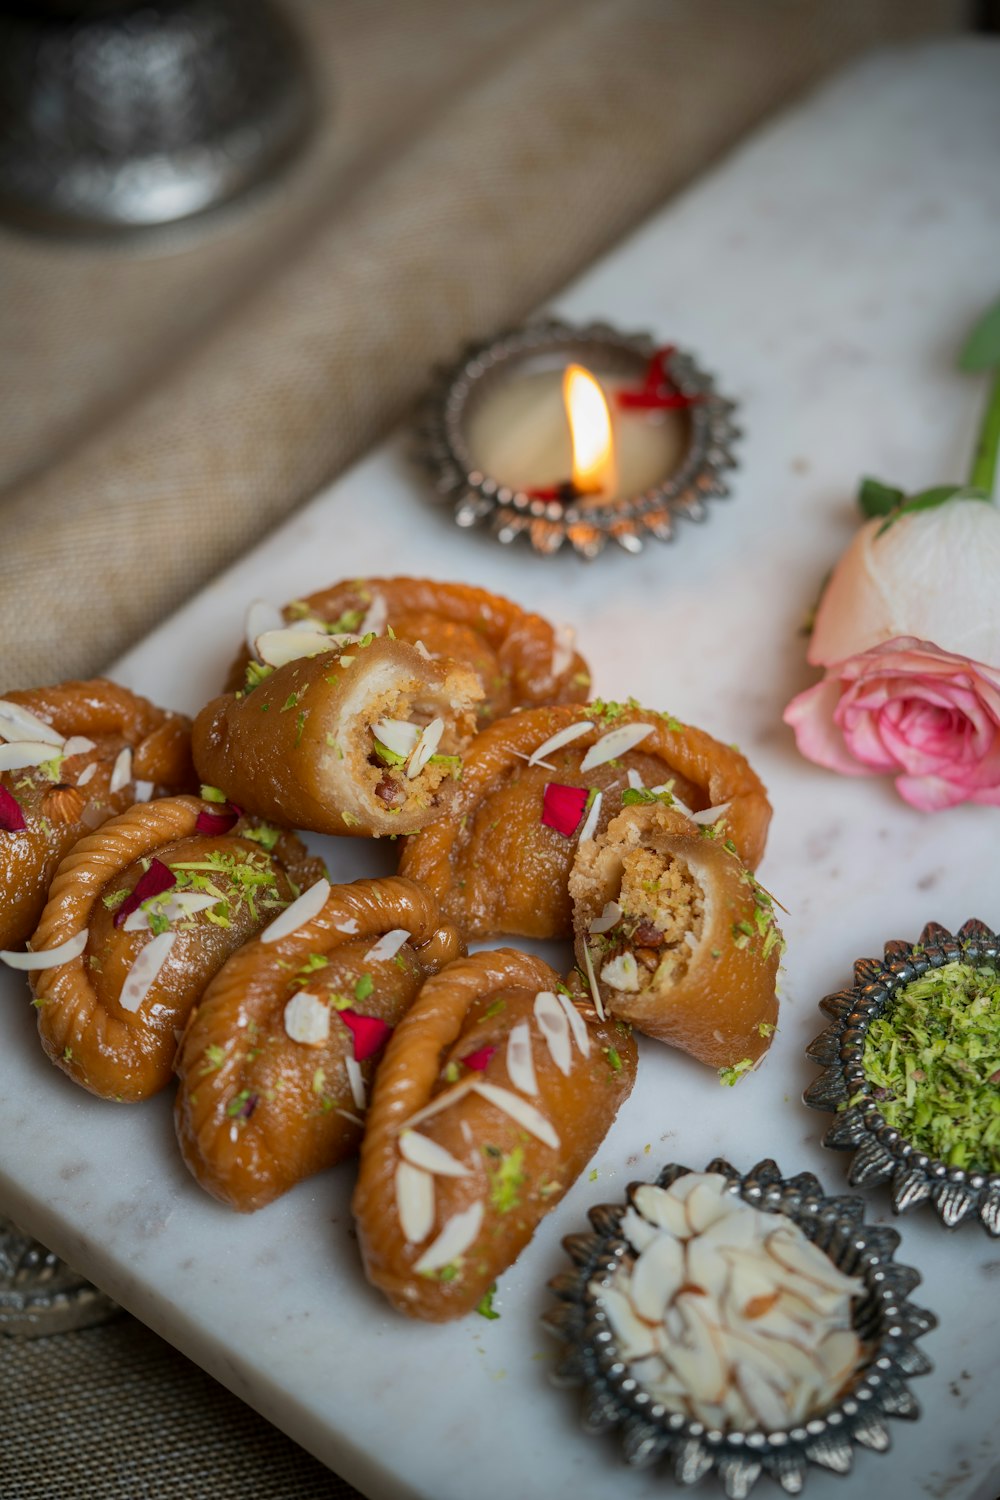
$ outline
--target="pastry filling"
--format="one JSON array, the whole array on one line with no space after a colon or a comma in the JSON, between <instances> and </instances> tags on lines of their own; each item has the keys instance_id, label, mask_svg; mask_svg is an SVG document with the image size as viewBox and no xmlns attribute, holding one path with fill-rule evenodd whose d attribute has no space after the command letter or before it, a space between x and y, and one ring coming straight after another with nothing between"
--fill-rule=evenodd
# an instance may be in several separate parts
<instances>
[{"instance_id":1,"label":"pastry filling","mask_svg":"<svg viewBox=\"0 0 1000 1500\"><path fill-rule=\"evenodd\" d=\"M407 693L384 693L369 704L368 752L364 780L369 791L389 812L429 805L442 782L460 776L462 765L452 706L447 700L435 700Z\"/></svg>"},{"instance_id":2,"label":"pastry filling","mask_svg":"<svg viewBox=\"0 0 1000 1500\"><path fill-rule=\"evenodd\" d=\"M589 942L593 961L601 982L620 993L638 993L652 985L659 988L675 983L685 975L692 955L700 943L705 921L705 891L687 864L679 859L641 846L624 853L619 894L591 924Z\"/></svg>"}]
</instances>

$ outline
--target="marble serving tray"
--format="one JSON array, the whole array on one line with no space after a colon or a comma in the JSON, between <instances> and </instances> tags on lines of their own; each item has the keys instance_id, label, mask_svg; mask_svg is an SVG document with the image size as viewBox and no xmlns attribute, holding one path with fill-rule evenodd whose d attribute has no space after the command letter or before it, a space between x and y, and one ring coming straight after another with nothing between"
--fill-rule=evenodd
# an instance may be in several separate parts
<instances>
[{"instance_id":1,"label":"marble serving tray","mask_svg":"<svg viewBox=\"0 0 1000 1500\"><path fill-rule=\"evenodd\" d=\"M926 817L904 806L885 781L843 780L800 761L780 717L785 702L810 680L800 628L823 576L856 525L852 496L862 471L914 488L962 475L984 390L949 368L957 341L996 292L1000 219L1000 46L965 41L879 55L855 68L763 132L588 273L555 304L560 315L648 329L697 352L741 403L746 434L732 500L713 502L709 519L635 558L611 552L591 567L570 556L546 560L457 529L425 499L402 436L371 455L117 665L113 674L164 704L195 711L219 684L251 597L283 601L344 575L409 572L476 582L576 625L600 695L638 698L740 743L768 783L776 811L762 878L789 909L780 1029L763 1068L732 1090L682 1056L644 1045L637 1088L591 1166L499 1286L500 1319L426 1328L397 1316L363 1283L349 1216L350 1166L313 1180L253 1218L237 1217L198 1190L176 1154L169 1099L120 1108L89 1098L43 1060L21 978L0 975L0 1208L363 1491L379 1500L541 1500L570 1493L582 1500L645 1500L670 1488L662 1474L626 1471L613 1441L583 1435L574 1394L548 1386L555 1346L539 1325L547 1279L564 1266L560 1236L585 1227L586 1209L676 1160L698 1167L720 1152L742 1169L771 1154L787 1175L811 1168L833 1192L844 1188L844 1159L818 1145L825 1123L799 1101L814 1072L802 1052L819 1028L818 998L851 980L851 960L936 919L953 928L973 914L997 925L996 812L968 807ZM850 1483L817 1471L808 1480L812 1500L850 1493L988 1500L1000 1467L995 1392L1000 1366L992 1324L1000 1282L1000 1246L970 1224L948 1237L930 1211L905 1220L899 1258L924 1272L917 1300L938 1312L941 1328L922 1342L937 1369L914 1387L925 1414L919 1424L894 1423L891 1456L861 1455ZM323 846L336 879L388 870L392 848L345 840ZM887 1199L873 1192L869 1212L887 1219Z\"/></svg>"}]
</instances>

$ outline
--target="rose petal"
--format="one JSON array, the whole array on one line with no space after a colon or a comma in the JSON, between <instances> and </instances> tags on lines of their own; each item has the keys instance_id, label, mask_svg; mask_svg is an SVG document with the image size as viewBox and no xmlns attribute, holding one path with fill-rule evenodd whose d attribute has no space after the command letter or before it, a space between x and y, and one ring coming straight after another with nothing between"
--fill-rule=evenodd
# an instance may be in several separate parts
<instances>
[{"instance_id":1,"label":"rose petal","mask_svg":"<svg viewBox=\"0 0 1000 1500\"><path fill-rule=\"evenodd\" d=\"M485 1045L461 1058L461 1061L465 1067L478 1072L485 1071L492 1057L498 1049L495 1045Z\"/></svg>"},{"instance_id":2,"label":"rose petal","mask_svg":"<svg viewBox=\"0 0 1000 1500\"><path fill-rule=\"evenodd\" d=\"M0 831L15 832L26 828L26 821L20 805L14 796L7 788L0 785Z\"/></svg>"},{"instance_id":3,"label":"rose petal","mask_svg":"<svg viewBox=\"0 0 1000 1500\"><path fill-rule=\"evenodd\" d=\"M566 837L571 837L579 826L589 794L587 788L569 786L556 783L546 783L543 793L542 823Z\"/></svg>"},{"instance_id":4,"label":"rose petal","mask_svg":"<svg viewBox=\"0 0 1000 1500\"><path fill-rule=\"evenodd\" d=\"M125 924L127 918L140 907L143 902L173 888L177 882L177 877L169 867L154 857L149 867L138 880L134 888L114 913L113 922L114 927L119 928Z\"/></svg>"},{"instance_id":5,"label":"rose petal","mask_svg":"<svg viewBox=\"0 0 1000 1500\"><path fill-rule=\"evenodd\" d=\"M241 812L235 805L229 803L217 808L205 806L199 811L195 826L196 832L209 836L220 836L229 833L239 820Z\"/></svg>"},{"instance_id":6,"label":"rose petal","mask_svg":"<svg viewBox=\"0 0 1000 1500\"><path fill-rule=\"evenodd\" d=\"M360 1014L351 1008L345 1008L335 1012L352 1033L354 1059L359 1063L373 1056L385 1046L394 1028L379 1018Z\"/></svg>"}]
</instances>

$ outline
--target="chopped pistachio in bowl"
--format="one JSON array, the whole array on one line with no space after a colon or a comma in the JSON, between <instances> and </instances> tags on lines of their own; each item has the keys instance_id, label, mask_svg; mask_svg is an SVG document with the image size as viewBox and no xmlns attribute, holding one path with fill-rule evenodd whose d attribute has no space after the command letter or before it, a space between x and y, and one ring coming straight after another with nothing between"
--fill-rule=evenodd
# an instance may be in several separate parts
<instances>
[{"instance_id":1,"label":"chopped pistachio in bowl","mask_svg":"<svg viewBox=\"0 0 1000 1500\"><path fill-rule=\"evenodd\" d=\"M900 1236L891 1227L864 1224L862 1199L827 1197L811 1173L784 1180L774 1162L766 1159L742 1176L725 1160L715 1159L702 1174L676 1164L665 1168L655 1183L631 1184L624 1204L598 1206L589 1212L594 1232L571 1235L563 1243L575 1266L549 1282L560 1304L543 1316L548 1327L567 1344L554 1381L584 1387L583 1426L592 1433L619 1429L626 1462L636 1468L668 1463L680 1485L692 1485L713 1469L732 1500L748 1495L762 1472L789 1494L801 1492L810 1463L843 1474L850 1470L856 1445L883 1453L891 1445L887 1417L916 1418L920 1413L907 1381L931 1368L916 1342L937 1320L907 1300L920 1275L892 1259Z\"/></svg>"},{"instance_id":2,"label":"chopped pistachio in bowl","mask_svg":"<svg viewBox=\"0 0 1000 1500\"><path fill-rule=\"evenodd\" d=\"M929 1201L946 1229L975 1218L990 1236L1000 1237L1000 939L979 920L970 920L954 935L936 922L927 925L915 945L896 940L885 945L884 959L857 959L853 986L825 997L819 1004L833 1023L810 1044L807 1055L824 1069L803 1095L807 1104L838 1116L824 1136L825 1146L854 1152L847 1176L854 1187L889 1183L894 1212L905 1213Z\"/></svg>"}]
</instances>

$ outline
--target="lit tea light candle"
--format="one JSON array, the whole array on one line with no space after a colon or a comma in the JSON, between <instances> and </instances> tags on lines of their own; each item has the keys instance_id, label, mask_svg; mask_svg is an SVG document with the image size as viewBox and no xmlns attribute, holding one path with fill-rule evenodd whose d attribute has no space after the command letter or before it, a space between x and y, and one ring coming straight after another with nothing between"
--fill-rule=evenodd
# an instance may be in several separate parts
<instances>
[{"instance_id":1,"label":"lit tea light candle","mask_svg":"<svg viewBox=\"0 0 1000 1500\"><path fill-rule=\"evenodd\" d=\"M550 499L560 494L596 504L644 493L678 468L689 445L688 419L682 410L637 411L618 406L619 393L634 390L637 378L602 373L599 378L581 365L572 362L563 368L548 368L524 373L492 388L487 399L469 414L467 432L468 451L477 468L507 487Z\"/></svg>"}]
</instances>

